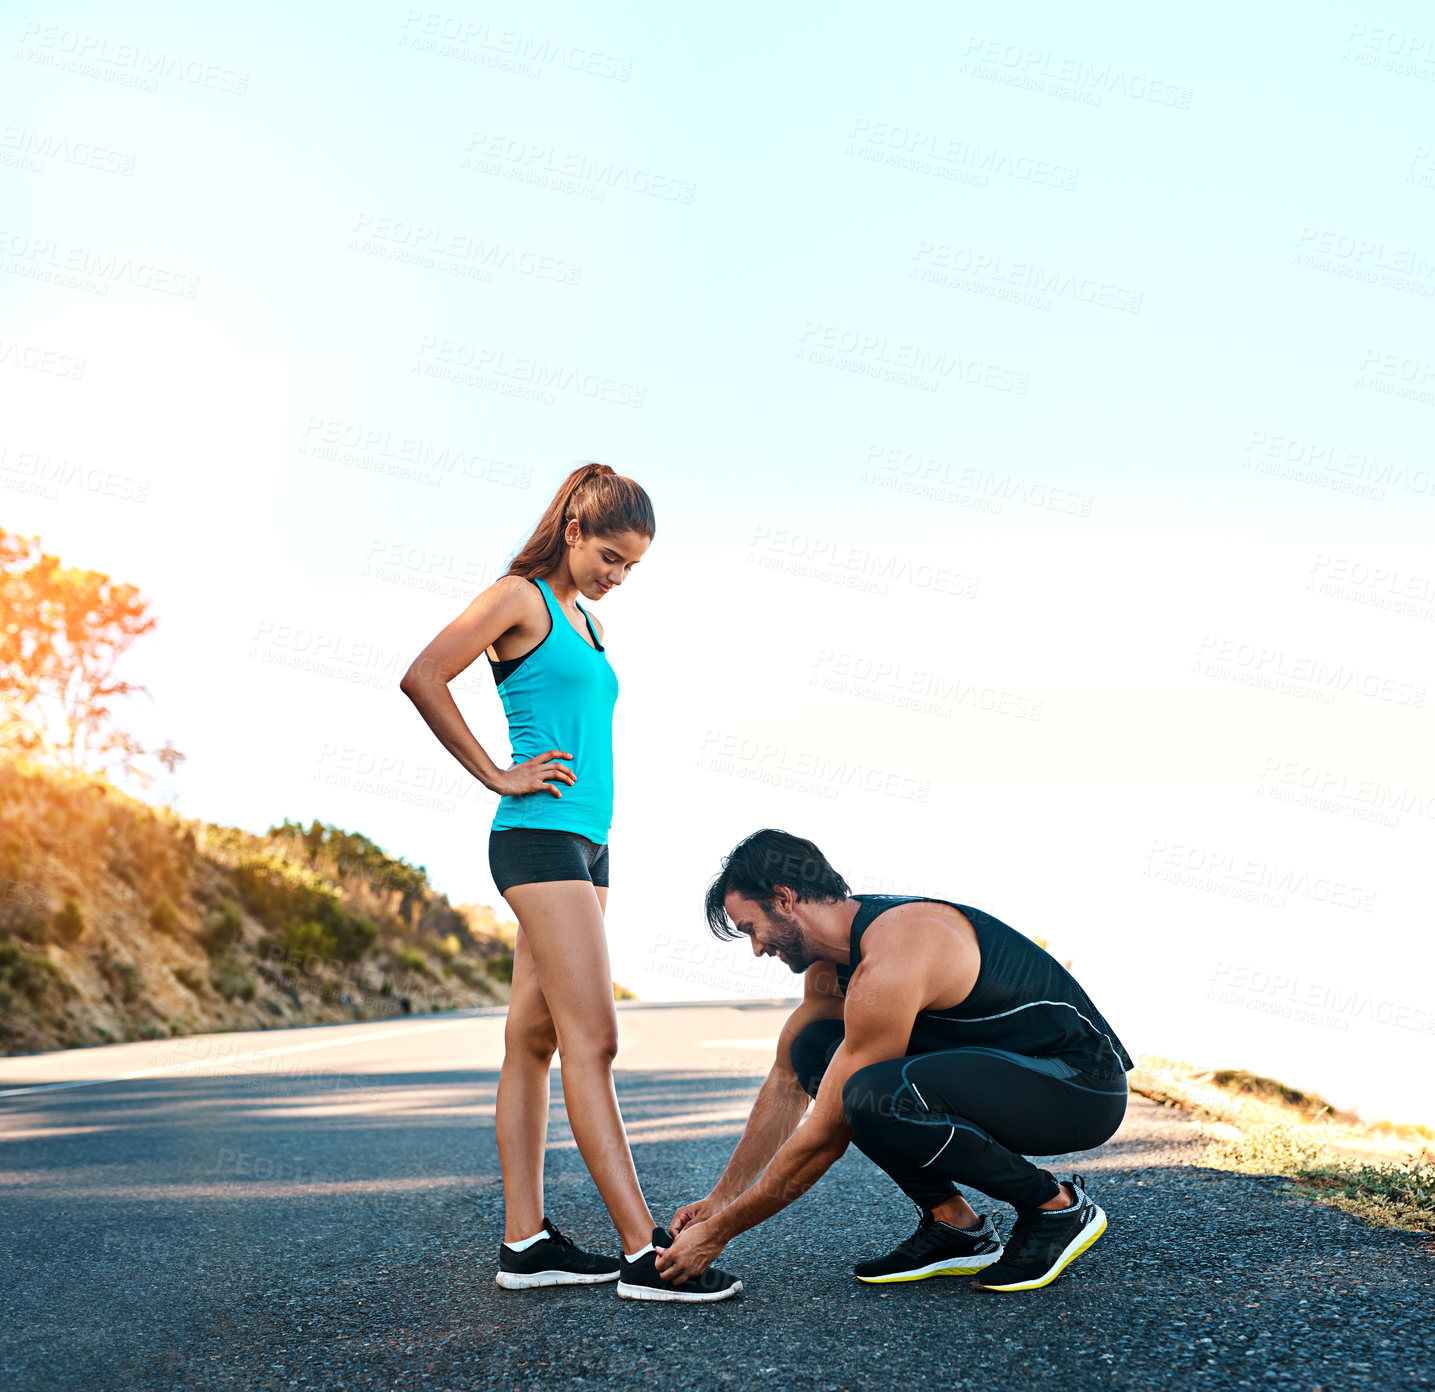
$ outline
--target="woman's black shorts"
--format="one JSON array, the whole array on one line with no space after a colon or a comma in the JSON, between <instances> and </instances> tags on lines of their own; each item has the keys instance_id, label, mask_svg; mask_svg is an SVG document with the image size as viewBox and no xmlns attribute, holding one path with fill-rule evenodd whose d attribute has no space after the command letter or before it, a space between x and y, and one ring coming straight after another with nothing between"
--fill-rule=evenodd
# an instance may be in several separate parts
<instances>
[{"instance_id":1,"label":"woman's black shorts","mask_svg":"<svg viewBox=\"0 0 1435 1392\"><path fill-rule=\"evenodd\" d=\"M588 880L596 886L607 887L609 883L609 852L607 844L598 844L579 834L559 829L491 829L488 850L491 875L500 893L515 885L551 881Z\"/></svg>"}]
</instances>

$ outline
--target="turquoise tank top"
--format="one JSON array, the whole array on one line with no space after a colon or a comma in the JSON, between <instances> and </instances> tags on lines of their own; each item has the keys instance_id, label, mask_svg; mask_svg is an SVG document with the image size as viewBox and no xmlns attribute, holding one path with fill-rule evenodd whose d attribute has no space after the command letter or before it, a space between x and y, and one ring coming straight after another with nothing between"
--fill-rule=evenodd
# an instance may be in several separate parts
<instances>
[{"instance_id":1,"label":"turquoise tank top","mask_svg":"<svg viewBox=\"0 0 1435 1392\"><path fill-rule=\"evenodd\" d=\"M573 755L567 763L578 780L572 786L557 781L561 799L546 791L500 797L492 829L549 829L573 832L606 845L611 821L613 794L612 719L619 683L585 610L579 606L594 642L591 646L573 627L543 577L533 581L543 595L551 623L547 636L524 656L495 663L489 659L507 717L513 762L521 762L553 748Z\"/></svg>"}]
</instances>

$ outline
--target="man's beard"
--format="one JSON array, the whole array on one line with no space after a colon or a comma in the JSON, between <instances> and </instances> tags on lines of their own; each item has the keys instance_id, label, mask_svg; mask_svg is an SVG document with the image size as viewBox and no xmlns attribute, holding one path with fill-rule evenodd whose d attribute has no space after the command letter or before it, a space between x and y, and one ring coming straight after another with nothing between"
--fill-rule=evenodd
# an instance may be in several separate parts
<instances>
[{"instance_id":1,"label":"man's beard","mask_svg":"<svg viewBox=\"0 0 1435 1392\"><path fill-rule=\"evenodd\" d=\"M800 927L796 919L768 909L767 916L770 929L770 942L772 947L783 955L791 971L795 974L802 974L811 966L811 960L803 954Z\"/></svg>"}]
</instances>

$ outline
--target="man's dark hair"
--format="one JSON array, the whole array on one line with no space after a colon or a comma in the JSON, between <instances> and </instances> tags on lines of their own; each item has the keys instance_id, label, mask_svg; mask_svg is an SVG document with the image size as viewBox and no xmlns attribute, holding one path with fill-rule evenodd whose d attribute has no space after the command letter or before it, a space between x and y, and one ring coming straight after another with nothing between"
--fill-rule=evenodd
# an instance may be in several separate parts
<instances>
[{"instance_id":1,"label":"man's dark hair","mask_svg":"<svg viewBox=\"0 0 1435 1392\"><path fill-rule=\"evenodd\" d=\"M789 886L800 901L830 902L844 900L850 893L848 884L812 842L777 829L764 828L743 839L722 862L722 869L707 890L705 905L706 919L713 934L720 939L733 939L742 935L731 926L724 906L725 895L735 890L771 911L777 885Z\"/></svg>"}]
</instances>

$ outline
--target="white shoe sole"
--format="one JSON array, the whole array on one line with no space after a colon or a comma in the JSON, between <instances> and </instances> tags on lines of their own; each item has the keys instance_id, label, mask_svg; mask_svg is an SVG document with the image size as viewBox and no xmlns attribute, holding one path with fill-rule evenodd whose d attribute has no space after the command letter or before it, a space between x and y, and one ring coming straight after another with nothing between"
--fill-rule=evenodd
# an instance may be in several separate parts
<instances>
[{"instance_id":1,"label":"white shoe sole","mask_svg":"<svg viewBox=\"0 0 1435 1392\"><path fill-rule=\"evenodd\" d=\"M920 1280L935 1276L958 1276L973 1275L1000 1260L1002 1254L1000 1250L994 1253L979 1255L954 1261L940 1262L906 1271L877 1276L857 1276L858 1280L871 1284L895 1283Z\"/></svg>"},{"instance_id":2,"label":"white shoe sole","mask_svg":"<svg viewBox=\"0 0 1435 1392\"><path fill-rule=\"evenodd\" d=\"M725 1300L739 1293L743 1288L741 1280L736 1280L730 1288L715 1292L684 1292L681 1287L667 1287L663 1289L628 1284L620 1281L617 1287L617 1296L627 1299L670 1302L709 1303Z\"/></svg>"},{"instance_id":3,"label":"white shoe sole","mask_svg":"<svg viewBox=\"0 0 1435 1392\"><path fill-rule=\"evenodd\" d=\"M620 1272L585 1274L556 1270L551 1270L532 1273L516 1273L499 1270L495 1276L495 1283L506 1289L520 1289L564 1285L582 1285L612 1282L618 1280Z\"/></svg>"},{"instance_id":4,"label":"white shoe sole","mask_svg":"<svg viewBox=\"0 0 1435 1392\"><path fill-rule=\"evenodd\" d=\"M1040 1288L1054 1281L1073 1260L1091 1247L1107 1229L1107 1214L1097 1205L1092 1203L1094 1218L1077 1233L1046 1273L1030 1280L1000 1285L986 1285L979 1280L973 1283L976 1288L997 1291L1019 1291Z\"/></svg>"}]
</instances>

